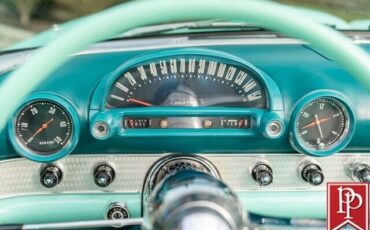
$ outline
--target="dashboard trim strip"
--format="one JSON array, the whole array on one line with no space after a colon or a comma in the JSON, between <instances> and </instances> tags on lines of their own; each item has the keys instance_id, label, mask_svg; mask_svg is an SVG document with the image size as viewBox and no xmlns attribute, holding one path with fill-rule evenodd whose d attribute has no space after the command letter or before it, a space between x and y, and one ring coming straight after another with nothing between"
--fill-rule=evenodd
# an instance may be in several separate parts
<instances>
[{"instance_id":1,"label":"dashboard trim strip","mask_svg":"<svg viewBox=\"0 0 370 230\"><path fill-rule=\"evenodd\" d=\"M119 41L99 43L91 46L85 50L73 54L72 56L78 56L94 54L111 53L135 51L144 51L172 48L185 48L192 47L211 46L234 45L306 45L309 43L293 38L263 38L227 39L214 39L192 40L190 41L188 37L177 37L179 38L163 39L164 38L156 39L150 39L151 43L146 40L141 41L140 39L133 41L135 42L125 41ZM0 52L0 74L14 70L20 65L29 60L35 50L33 47L31 50L25 50L18 53L7 53L2 56ZM364 39L353 40L353 44L362 45L370 44L370 40ZM156 44L152 41L161 41L161 43ZM4 61L6 60L10 58L10 61Z\"/></svg>"},{"instance_id":2,"label":"dashboard trim strip","mask_svg":"<svg viewBox=\"0 0 370 230\"><path fill-rule=\"evenodd\" d=\"M120 155L74 155L66 157L55 163L61 166L64 173L64 177L60 184L53 188L49 189L43 187L39 181L39 175L41 164L24 159L17 159L5 160L0 162L0 173L3 179L0 182L0 198L14 197L22 195L63 193L103 193L107 192L122 193L140 193L144 182L145 175L153 163L167 154L124 154ZM222 179L236 192L256 191L260 192L297 191L325 191L325 182L319 186L314 186L310 185L299 178L297 170L299 163L310 158L315 160L321 167L325 175L326 181L352 181L345 169L347 164L360 161L370 164L370 154L351 154L337 154L329 157L317 158L308 157L300 154L210 154L199 155L210 161L218 170ZM274 175L274 183L269 186L261 187L254 181L250 175L250 166L256 161L263 159L267 161L272 165ZM112 163L116 169L116 179L111 185L103 189L94 184L92 168L98 163L103 161Z\"/></svg>"}]
</instances>

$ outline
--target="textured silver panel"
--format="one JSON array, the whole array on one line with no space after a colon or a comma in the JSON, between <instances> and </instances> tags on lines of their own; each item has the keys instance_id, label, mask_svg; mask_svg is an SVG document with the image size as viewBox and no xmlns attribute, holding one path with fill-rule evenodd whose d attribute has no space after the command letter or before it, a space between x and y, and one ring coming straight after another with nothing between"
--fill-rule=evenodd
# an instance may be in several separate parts
<instances>
[{"instance_id":1,"label":"textured silver panel","mask_svg":"<svg viewBox=\"0 0 370 230\"><path fill-rule=\"evenodd\" d=\"M111 191L140 192L147 170L154 161L159 157L155 155L139 155L100 155L70 156L56 162L61 168L63 172L63 180L56 187L48 189L43 187L39 182L40 178L39 175L41 164L24 159L11 160L0 162L0 197L12 195L36 193L74 192L88 192ZM109 162L114 168L116 172L116 177L113 183L109 186L103 189L95 185L93 178L93 170L95 165L101 162Z\"/></svg>"},{"instance_id":2,"label":"textured silver panel","mask_svg":"<svg viewBox=\"0 0 370 230\"><path fill-rule=\"evenodd\" d=\"M69 156L57 162L64 172L63 181L55 187L50 189L44 188L39 181L39 175L41 164L24 159L19 159L0 161L0 197L5 197L29 194L72 193L120 192L141 192L146 174L151 165L166 154L118 154L116 155L79 155ZM351 181L351 179L346 173L345 168L350 162L361 161L370 164L370 154L363 154L359 155L349 154L338 154L334 156L319 158L310 158L306 156L298 154L274 154L266 155L240 154L236 155L230 154L207 154L202 156L206 158L215 165L219 172L223 181L236 191L244 191L263 190L267 191L278 190L282 191L301 190L324 190L326 182L319 186L312 186L302 180L299 176L297 170L298 166L303 160L312 159L319 164L324 173L326 181ZM265 187L261 187L254 181L250 175L250 166L260 159L266 160L271 164L274 176L274 182L270 185ZM116 177L113 183L105 188L101 188L95 185L93 178L93 169L96 164L101 162L109 162L115 169L116 173Z\"/></svg>"},{"instance_id":3,"label":"textured silver panel","mask_svg":"<svg viewBox=\"0 0 370 230\"><path fill-rule=\"evenodd\" d=\"M209 155L207 157L215 166L218 169L223 181L236 191L259 190L267 190L265 191L280 190L284 191L291 190L325 190L326 182L339 181L351 181L351 179L346 173L346 165L354 161L360 161L370 163L370 155L364 155L360 157L350 154L338 155L321 158L313 158L302 155L290 154L279 154L277 155L261 155L257 156L243 155L231 155L225 156ZM323 184L319 186L312 186L301 179L298 171L298 167L303 160L312 160L320 166L325 176L325 180ZM270 163L273 171L274 180L272 184L268 186L262 187L255 182L250 175L250 168L257 160L264 160Z\"/></svg>"}]
</instances>

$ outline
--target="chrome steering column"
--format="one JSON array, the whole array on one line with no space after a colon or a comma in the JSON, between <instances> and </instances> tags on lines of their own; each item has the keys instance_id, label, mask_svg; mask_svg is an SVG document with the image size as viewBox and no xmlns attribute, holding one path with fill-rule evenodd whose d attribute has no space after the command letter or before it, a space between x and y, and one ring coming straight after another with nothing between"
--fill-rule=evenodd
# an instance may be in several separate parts
<instances>
[{"instance_id":1,"label":"chrome steering column","mask_svg":"<svg viewBox=\"0 0 370 230\"><path fill-rule=\"evenodd\" d=\"M144 207L144 228L152 230L169 230L202 229L233 230L248 229L246 226L246 217L237 197L222 181L207 173L192 169L181 170L167 177L159 184L155 188Z\"/></svg>"}]
</instances>

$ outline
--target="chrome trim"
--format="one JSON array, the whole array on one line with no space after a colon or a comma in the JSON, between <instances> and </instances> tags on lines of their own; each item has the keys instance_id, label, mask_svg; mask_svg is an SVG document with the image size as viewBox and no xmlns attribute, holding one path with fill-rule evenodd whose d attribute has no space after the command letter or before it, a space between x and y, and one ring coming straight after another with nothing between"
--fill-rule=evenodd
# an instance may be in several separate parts
<instances>
[{"instance_id":1,"label":"chrome trim","mask_svg":"<svg viewBox=\"0 0 370 230\"><path fill-rule=\"evenodd\" d=\"M73 56L106 53L111 53L133 51L141 51L174 48L184 48L206 46L247 45L308 45L308 43L299 39L283 37L267 37L254 35L248 38L235 37L227 36L223 36L196 40L188 37L164 38L141 39L130 41L120 41L101 43L91 46L87 49L73 54ZM353 40L353 43L358 45L365 44L370 44L370 40ZM111 46L107 45L111 42Z\"/></svg>"},{"instance_id":2,"label":"chrome trim","mask_svg":"<svg viewBox=\"0 0 370 230\"><path fill-rule=\"evenodd\" d=\"M239 230L243 229L248 220L241 204L236 194L231 191L225 184L218 179L208 173L191 170L182 170L170 176L159 183L152 193L149 199L143 202L143 213L145 226L148 230L161 229L168 227L172 229L191 229L192 223L199 227L213 229L217 229L219 224L227 226L231 230ZM200 221L202 215L207 215L207 222ZM191 226L189 228L182 225L184 221Z\"/></svg>"},{"instance_id":3,"label":"chrome trim","mask_svg":"<svg viewBox=\"0 0 370 230\"><path fill-rule=\"evenodd\" d=\"M206 46L240 45L307 45L308 43L294 38L270 36L266 35L254 35L224 36L220 35L211 37L195 39L185 36L174 37L146 38L118 41L111 41L103 42L92 45L86 49L71 55L72 56L88 55L92 54L111 53L135 51L145 51L172 48L182 48ZM13 70L28 60L35 50L34 49L8 54L0 55L0 74ZM370 44L370 40L364 39L363 38L357 39L353 39L353 43L359 45L366 44Z\"/></svg>"},{"instance_id":4,"label":"chrome trim","mask_svg":"<svg viewBox=\"0 0 370 230\"><path fill-rule=\"evenodd\" d=\"M186 48L190 47L211 46L238 45L280 45L307 44L307 43L296 39L286 38L244 38L233 38L223 37L223 39L206 39L192 40L187 37L179 37L175 38L157 38L149 40L145 40L125 41L114 43L113 46L99 46L99 44L92 46L86 50L75 53L73 56L94 54L105 53L111 53L133 51L139 51L152 50L172 48Z\"/></svg>"},{"instance_id":5,"label":"chrome trim","mask_svg":"<svg viewBox=\"0 0 370 230\"><path fill-rule=\"evenodd\" d=\"M93 220L83 221L61 222L56 223L34 224L28 224L21 226L23 230L63 229L88 229L100 227L110 227L114 225L118 224L126 226L135 226L142 225L144 221L143 218L131 218L133 219L113 220ZM312 229L319 230L326 230L326 221L318 219L292 219L290 225L277 225L273 218L271 221L267 218L263 219L262 224L255 224L251 223L249 229L274 229L279 230L283 229L288 230L295 230L299 229L304 230Z\"/></svg>"},{"instance_id":6,"label":"chrome trim","mask_svg":"<svg viewBox=\"0 0 370 230\"><path fill-rule=\"evenodd\" d=\"M145 178L147 173L155 162L168 154L123 154L109 155L101 154L99 155L70 155L54 163L63 166L63 179L58 185L53 188L48 189L43 187L39 181L41 163L33 162L23 158L0 161L0 175L2 175L0 182L0 199L3 198L27 195L62 193L95 193L113 192L122 193L141 193L143 188ZM339 182L348 182L353 181L346 170L349 162L358 161L370 164L370 153L362 154L345 153L337 154L327 157L315 158L300 154L287 153L285 154L200 154L200 156L208 160L217 169L218 173L224 182L235 192L252 191L325 191L325 183L327 181ZM296 173L299 165L304 159L310 159L315 161L321 168L325 176L326 181L319 186L311 186L300 178ZM116 171L116 176L114 182L107 187L103 188L98 187L94 182L92 174L92 170L98 162L114 162L114 166ZM274 175L274 182L268 186L260 187L253 179L249 171L252 164L260 160L267 160L270 164Z\"/></svg>"},{"instance_id":7,"label":"chrome trim","mask_svg":"<svg viewBox=\"0 0 370 230\"><path fill-rule=\"evenodd\" d=\"M29 60L34 51L35 50L29 50L25 51L22 51L14 53L4 54L5 55L0 55L0 74L4 74L15 69L20 65L24 63Z\"/></svg>"},{"instance_id":8,"label":"chrome trim","mask_svg":"<svg viewBox=\"0 0 370 230\"><path fill-rule=\"evenodd\" d=\"M158 173L166 164L171 162L173 161L180 160L193 161L205 166L207 170L208 170L210 174L219 179L221 179L221 178L217 170L212 163L207 160L207 159L202 157L198 155L176 155L172 154L159 159L152 166L147 175L145 179L143 190L143 194L148 194L148 195L153 191L154 187L154 180L155 180Z\"/></svg>"},{"instance_id":9,"label":"chrome trim","mask_svg":"<svg viewBox=\"0 0 370 230\"><path fill-rule=\"evenodd\" d=\"M56 223L34 224L29 224L23 225L21 229L25 230L29 230L58 229L84 229L99 228L104 227L125 226L129 226L140 225L144 222L142 218L132 218L132 219L110 220L102 220L80 221L66 222Z\"/></svg>"}]
</instances>

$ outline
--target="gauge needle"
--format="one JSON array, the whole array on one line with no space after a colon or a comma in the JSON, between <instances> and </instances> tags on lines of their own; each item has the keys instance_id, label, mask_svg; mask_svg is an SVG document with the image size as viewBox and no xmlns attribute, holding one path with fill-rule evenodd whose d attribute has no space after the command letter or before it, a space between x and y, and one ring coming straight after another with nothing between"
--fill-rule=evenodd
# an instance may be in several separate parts
<instances>
[{"instance_id":1,"label":"gauge needle","mask_svg":"<svg viewBox=\"0 0 370 230\"><path fill-rule=\"evenodd\" d=\"M40 128L29 138L27 142L28 142L28 143L32 141L34 137L40 133L44 130L48 128L49 124L55 119L51 118L48 122L42 124Z\"/></svg>"},{"instance_id":2,"label":"gauge needle","mask_svg":"<svg viewBox=\"0 0 370 230\"><path fill-rule=\"evenodd\" d=\"M312 122L309 124L301 128L304 129L317 125L318 122L321 123L325 122L326 121L333 119L331 118L326 118L319 120L320 121L314 120L316 121Z\"/></svg>"},{"instance_id":3,"label":"gauge needle","mask_svg":"<svg viewBox=\"0 0 370 230\"><path fill-rule=\"evenodd\" d=\"M318 116L319 115L315 114L315 118L318 129L320 134L321 138L323 138L323 135L322 130L320 124L320 119L319 121Z\"/></svg>"},{"instance_id":4,"label":"gauge needle","mask_svg":"<svg viewBox=\"0 0 370 230\"><path fill-rule=\"evenodd\" d=\"M150 107L148 106L153 106L153 105L149 103L138 99L131 98L127 99L131 102L141 105L146 106Z\"/></svg>"}]
</instances>

